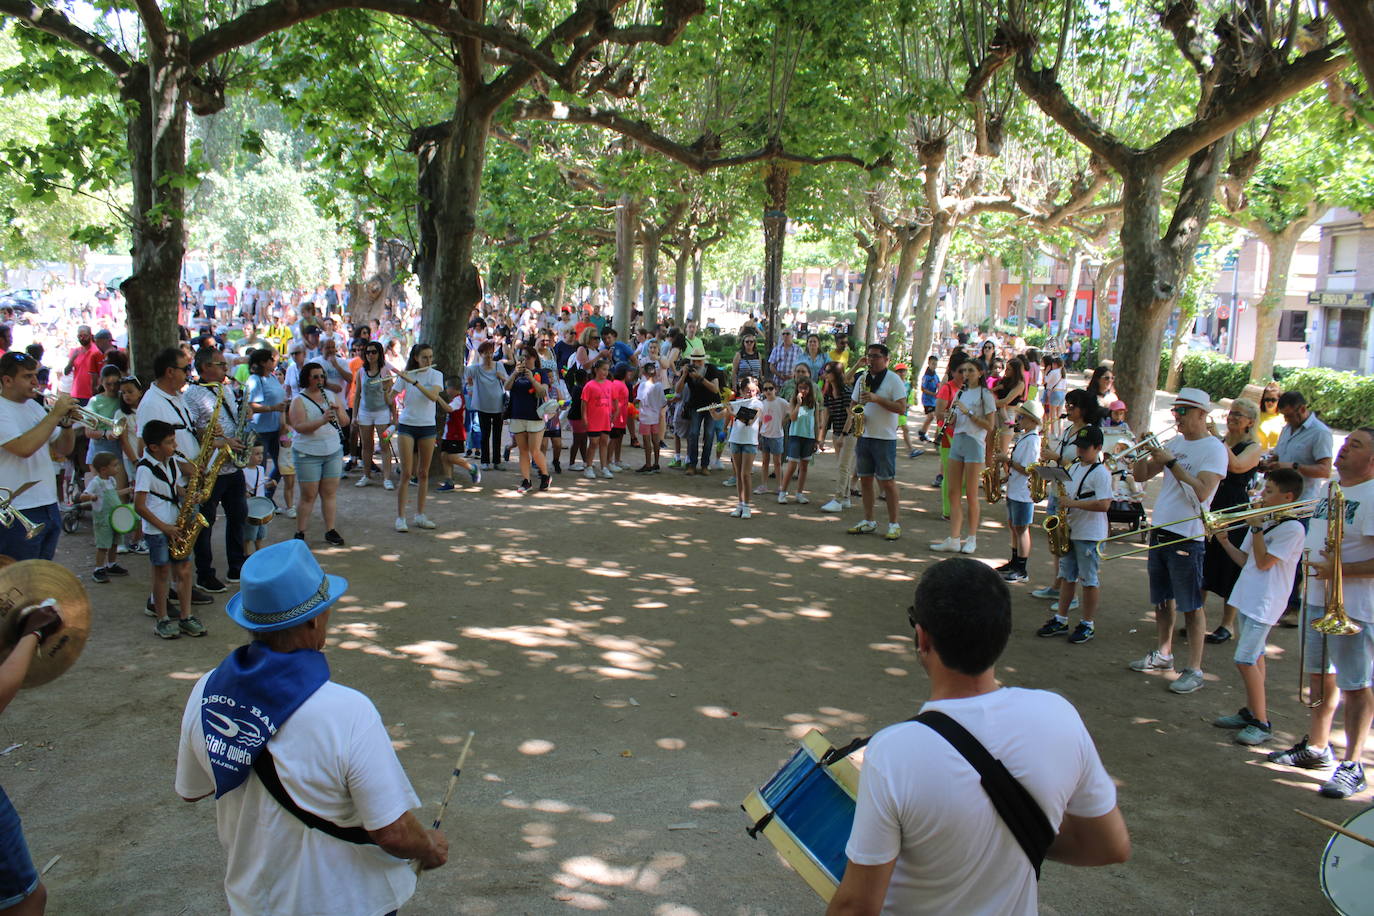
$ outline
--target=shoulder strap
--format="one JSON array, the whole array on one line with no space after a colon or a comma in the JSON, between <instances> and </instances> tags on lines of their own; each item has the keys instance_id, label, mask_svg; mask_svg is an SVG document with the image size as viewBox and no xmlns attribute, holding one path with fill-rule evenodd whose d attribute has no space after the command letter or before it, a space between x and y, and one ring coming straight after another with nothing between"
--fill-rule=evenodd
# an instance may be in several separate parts
<instances>
[{"instance_id":1,"label":"shoulder strap","mask_svg":"<svg viewBox=\"0 0 1374 916\"><path fill-rule=\"evenodd\" d=\"M286 810L309 828L323 832L336 839L356 845L376 845L365 829L359 826L345 828L301 808L284 788L276 768L274 758L268 749L264 747L253 764L253 769L271 796Z\"/></svg>"},{"instance_id":2,"label":"shoulder strap","mask_svg":"<svg viewBox=\"0 0 1374 916\"><path fill-rule=\"evenodd\" d=\"M977 739L948 715L930 709L916 717L916 721L929 727L948 741L980 775L982 785L997 811L1029 859L1038 880L1042 863L1055 837L1055 832L1044 813L1033 797L1012 775L1002 762L993 757Z\"/></svg>"},{"instance_id":3,"label":"shoulder strap","mask_svg":"<svg viewBox=\"0 0 1374 916\"><path fill-rule=\"evenodd\" d=\"M137 466L147 468L159 480L169 488L170 495L155 492L150 490L149 493L175 505L179 505L179 499L174 483L169 478L161 466L142 457L137 461Z\"/></svg>"}]
</instances>

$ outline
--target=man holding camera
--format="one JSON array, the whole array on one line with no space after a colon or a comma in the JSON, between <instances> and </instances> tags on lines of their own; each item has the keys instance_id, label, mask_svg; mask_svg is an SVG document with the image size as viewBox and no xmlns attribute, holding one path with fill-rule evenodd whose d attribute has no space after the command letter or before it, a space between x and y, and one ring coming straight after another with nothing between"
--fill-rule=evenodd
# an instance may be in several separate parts
<instances>
[{"instance_id":1,"label":"man holding camera","mask_svg":"<svg viewBox=\"0 0 1374 916\"><path fill-rule=\"evenodd\" d=\"M686 474L708 476L715 439L715 421L709 411L703 409L719 402L723 375L717 367L707 364L704 347L698 342L689 346L686 356L687 362L675 385L677 396L686 398L683 409L686 413L688 425L688 458Z\"/></svg>"}]
</instances>

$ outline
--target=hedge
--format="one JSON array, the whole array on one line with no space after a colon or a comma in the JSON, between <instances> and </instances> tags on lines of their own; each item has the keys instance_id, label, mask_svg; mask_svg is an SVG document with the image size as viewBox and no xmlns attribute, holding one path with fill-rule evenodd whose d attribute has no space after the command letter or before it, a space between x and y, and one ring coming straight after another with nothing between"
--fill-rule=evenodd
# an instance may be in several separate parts
<instances>
[{"instance_id":1,"label":"hedge","mask_svg":"<svg viewBox=\"0 0 1374 916\"><path fill-rule=\"evenodd\" d=\"M1311 409L1332 427L1348 430L1374 422L1374 378L1353 372L1319 368L1276 367L1275 376L1285 390L1295 390L1302 393ZM1249 382L1250 362L1235 362L1215 353L1189 353L1183 359L1180 371L1180 386L1201 388L1209 393L1214 400L1239 397ZM1161 355L1159 386L1163 387L1168 368L1168 351Z\"/></svg>"}]
</instances>

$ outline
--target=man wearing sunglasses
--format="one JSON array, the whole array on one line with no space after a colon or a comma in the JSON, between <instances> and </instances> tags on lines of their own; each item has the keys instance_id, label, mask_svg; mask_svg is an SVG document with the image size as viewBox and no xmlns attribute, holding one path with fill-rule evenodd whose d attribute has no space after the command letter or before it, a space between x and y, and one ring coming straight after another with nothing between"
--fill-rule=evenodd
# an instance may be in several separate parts
<instances>
[{"instance_id":1,"label":"man wearing sunglasses","mask_svg":"<svg viewBox=\"0 0 1374 916\"><path fill-rule=\"evenodd\" d=\"M1260 463L1259 468L1264 473L1280 468L1292 468L1304 477L1303 500L1317 498L1332 472L1334 452L1332 431L1310 411L1304 396L1299 391L1287 391L1278 397L1277 408L1286 420L1273 453Z\"/></svg>"},{"instance_id":2,"label":"man wearing sunglasses","mask_svg":"<svg viewBox=\"0 0 1374 916\"><path fill-rule=\"evenodd\" d=\"M1228 451L1222 441L1208 433L1207 418L1213 406L1207 393L1199 389L1183 387L1171 408L1179 435L1134 465L1133 478L1141 484L1162 473L1162 485L1153 510L1153 525L1168 525L1150 532L1150 545L1173 541L1170 546L1153 549L1148 554L1150 601L1155 607L1158 647L1129 665L1135 671L1173 670L1172 643L1176 611L1185 614L1189 645L1188 664L1168 688L1179 695L1195 692L1205 684L1201 667L1207 631L1203 595L1203 567L1206 540L1200 514L1209 504L1228 468Z\"/></svg>"}]
</instances>

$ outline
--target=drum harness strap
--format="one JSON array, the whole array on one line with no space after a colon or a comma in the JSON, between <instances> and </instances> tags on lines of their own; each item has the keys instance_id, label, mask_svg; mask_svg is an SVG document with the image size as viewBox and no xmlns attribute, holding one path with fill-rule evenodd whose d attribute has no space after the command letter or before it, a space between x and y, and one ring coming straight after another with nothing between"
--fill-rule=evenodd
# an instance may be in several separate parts
<instances>
[{"instance_id":1,"label":"drum harness strap","mask_svg":"<svg viewBox=\"0 0 1374 916\"><path fill-rule=\"evenodd\" d=\"M934 730L953 746L980 775L981 782L993 805L1029 859L1038 881L1042 863L1055 837L1055 831L1035 799L1015 778L1001 761L993 757L979 741L956 721L942 712L930 710L905 721L918 722ZM871 737L855 739L844 747L831 749L813 765L819 767L828 767L867 745ZM746 831L754 838L767 827L774 816L772 810ZM781 805L796 787L794 786L774 807Z\"/></svg>"},{"instance_id":2,"label":"drum harness strap","mask_svg":"<svg viewBox=\"0 0 1374 916\"><path fill-rule=\"evenodd\" d=\"M301 808L285 789L278 774L273 756L267 748L263 749L253 764L253 769L271 796L287 811L308 827L323 832L336 839L356 845L377 845L366 830L360 826L342 827L318 815Z\"/></svg>"}]
</instances>

